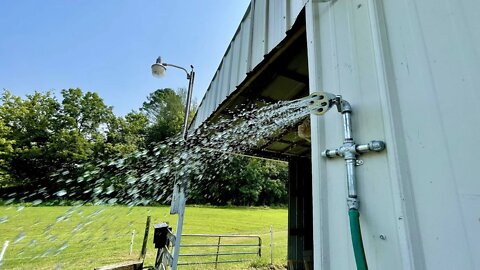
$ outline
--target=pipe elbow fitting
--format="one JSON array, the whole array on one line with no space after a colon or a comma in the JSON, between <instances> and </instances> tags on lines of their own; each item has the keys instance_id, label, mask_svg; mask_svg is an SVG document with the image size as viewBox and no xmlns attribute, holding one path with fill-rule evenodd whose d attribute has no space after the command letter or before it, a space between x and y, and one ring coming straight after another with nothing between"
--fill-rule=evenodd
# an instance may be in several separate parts
<instances>
[{"instance_id":1,"label":"pipe elbow fitting","mask_svg":"<svg viewBox=\"0 0 480 270\"><path fill-rule=\"evenodd\" d=\"M349 102L345 100L342 99L341 102L341 111L342 115L344 113L350 113L352 112L352 108Z\"/></svg>"}]
</instances>

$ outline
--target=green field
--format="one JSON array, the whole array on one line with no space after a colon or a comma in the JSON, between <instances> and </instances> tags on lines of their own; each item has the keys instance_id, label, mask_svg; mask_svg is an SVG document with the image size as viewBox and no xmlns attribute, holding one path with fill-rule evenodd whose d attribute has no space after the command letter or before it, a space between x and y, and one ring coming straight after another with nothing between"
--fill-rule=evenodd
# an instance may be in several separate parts
<instances>
[{"instance_id":1,"label":"green field","mask_svg":"<svg viewBox=\"0 0 480 270\"><path fill-rule=\"evenodd\" d=\"M169 214L169 207L84 206L71 207L55 206L24 207L20 206L1 206L0 211L0 246L8 239L10 242L0 269L93 269L94 267L136 258L140 252L145 226L146 216L151 215L152 223L168 222L175 229L177 216ZM247 269L253 266L267 266L270 261L270 226L273 226L274 235L273 264L285 265L287 249L287 209L229 207L222 208L199 206L187 206L185 215L184 234L247 234L260 235L262 239L262 256L259 260L253 255L244 256L251 262L236 264L219 264L218 269ZM156 252L152 243L153 231L149 234L147 259L145 265L152 265ZM217 243L218 238L207 240L185 237L183 243L208 243ZM213 250L206 249L183 248L180 254L196 253L200 252L209 253ZM203 265L201 266L183 266L179 269L214 269L214 265ZM188 257L181 257L180 261L215 260L215 257L192 258ZM132 255L129 255L130 245L133 230L135 230L135 235ZM231 256L222 256L220 260L236 259ZM224 252L230 252L225 248Z\"/></svg>"}]
</instances>

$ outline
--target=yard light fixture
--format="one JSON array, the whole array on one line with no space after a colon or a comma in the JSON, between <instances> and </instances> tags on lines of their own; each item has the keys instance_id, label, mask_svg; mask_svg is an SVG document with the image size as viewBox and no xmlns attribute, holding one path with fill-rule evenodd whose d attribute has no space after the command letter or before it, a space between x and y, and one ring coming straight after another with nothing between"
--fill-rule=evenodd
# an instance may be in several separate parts
<instances>
[{"instance_id":1,"label":"yard light fixture","mask_svg":"<svg viewBox=\"0 0 480 270\"><path fill-rule=\"evenodd\" d=\"M152 76L160 78L164 76L167 69L167 67L173 67L182 70L186 73L189 83L187 93L187 97L185 107L184 120L182 132L182 137L185 141L187 139L188 121L190 110L192 95L195 74L193 65L190 65L191 70L190 72L186 69L180 66L172 64L168 64L162 61L162 58L159 56L156 61L151 67L152 72Z\"/></svg>"},{"instance_id":2,"label":"yard light fixture","mask_svg":"<svg viewBox=\"0 0 480 270\"><path fill-rule=\"evenodd\" d=\"M158 57L156 61L151 67L152 71L152 75L155 77L159 77L159 78L164 76L166 70L166 66L162 61L161 57Z\"/></svg>"}]
</instances>

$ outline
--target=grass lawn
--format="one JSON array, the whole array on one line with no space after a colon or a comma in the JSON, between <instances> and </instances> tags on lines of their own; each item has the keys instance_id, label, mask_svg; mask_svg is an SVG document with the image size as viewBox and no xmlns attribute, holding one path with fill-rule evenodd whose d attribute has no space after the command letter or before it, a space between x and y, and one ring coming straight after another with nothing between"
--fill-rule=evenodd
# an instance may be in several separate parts
<instances>
[{"instance_id":1,"label":"grass lawn","mask_svg":"<svg viewBox=\"0 0 480 270\"><path fill-rule=\"evenodd\" d=\"M92 269L98 266L136 258L140 252L145 226L146 218L149 214L152 218L152 224L167 221L175 229L177 216L169 214L169 207L134 207L112 206L79 206L75 207L53 206L24 207L18 206L1 206L0 211L0 248L7 239L10 243L0 269ZM274 245L273 254L274 264L282 265L286 264L287 242L287 209L253 208L236 207L221 208L201 206L187 206L183 230L185 234L249 234L260 235L262 239L262 259L255 259L254 255L245 256L253 261L239 264L219 264L218 269L247 269L253 265L267 265L270 261L270 225L274 228ZM145 265L152 265L156 252L153 245L153 225L149 234L147 259ZM218 243L218 237L207 240L190 237L184 237L181 243ZM208 253L217 251L207 248L185 248L181 249L181 254L200 252ZM181 266L180 269L214 269L214 265L202 265L200 266ZM133 230L136 230L132 256L128 254ZM180 261L194 261L199 259L181 256ZM231 260L239 257L225 256L219 260ZM222 240L225 245L239 240ZM215 257L204 257L199 260L215 260ZM229 252L228 247L219 251Z\"/></svg>"}]
</instances>

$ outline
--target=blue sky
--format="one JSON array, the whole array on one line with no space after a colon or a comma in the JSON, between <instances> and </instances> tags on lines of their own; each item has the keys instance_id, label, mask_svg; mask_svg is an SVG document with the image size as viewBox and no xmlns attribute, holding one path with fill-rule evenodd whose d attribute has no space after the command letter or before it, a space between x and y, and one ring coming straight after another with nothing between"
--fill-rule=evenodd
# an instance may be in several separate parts
<instances>
[{"instance_id":1,"label":"blue sky","mask_svg":"<svg viewBox=\"0 0 480 270\"><path fill-rule=\"evenodd\" d=\"M187 67L194 64L196 73L194 91L194 98L200 102L249 4L250 0L75 0L64 1L58 0L2 0L0 4L0 89L9 89L14 95L24 96L37 90L42 92L52 90L59 98L59 90L66 88L80 88L85 91L97 91L107 104L113 106L116 114L122 115L139 108L149 93L159 88L186 88L188 84L185 74L179 70L168 69L166 76L160 79L151 77L150 66L160 54L165 62Z\"/></svg>"}]
</instances>

